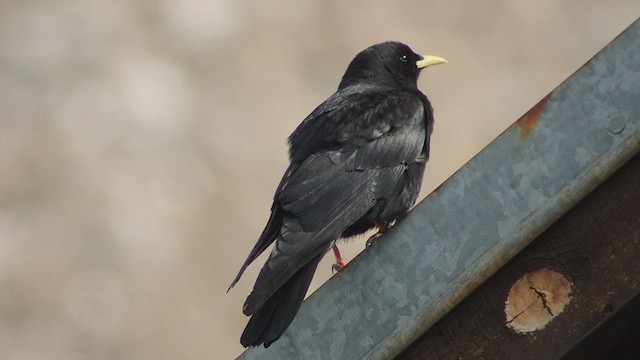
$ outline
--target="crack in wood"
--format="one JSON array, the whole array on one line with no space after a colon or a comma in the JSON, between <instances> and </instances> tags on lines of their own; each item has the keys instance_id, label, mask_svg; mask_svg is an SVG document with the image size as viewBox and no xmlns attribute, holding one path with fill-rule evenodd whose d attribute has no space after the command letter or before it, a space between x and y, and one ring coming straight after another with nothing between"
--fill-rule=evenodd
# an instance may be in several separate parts
<instances>
[{"instance_id":1,"label":"crack in wood","mask_svg":"<svg viewBox=\"0 0 640 360\"><path fill-rule=\"evenodd\" d=\"M542 291L538 290L534 285L529 279L527 279L531 285L530 288L532 290L536 293L541 300L543 304L544 307L553 319L555 316L552 311L547 302L546 294Z\"/></svg>"}]
</instances>

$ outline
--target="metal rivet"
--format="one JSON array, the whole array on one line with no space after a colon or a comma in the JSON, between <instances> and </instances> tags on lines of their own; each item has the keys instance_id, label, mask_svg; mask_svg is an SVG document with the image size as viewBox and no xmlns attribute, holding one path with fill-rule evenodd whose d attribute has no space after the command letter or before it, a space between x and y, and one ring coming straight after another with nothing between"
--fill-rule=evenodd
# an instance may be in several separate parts
<instances>
[{"instance_id":1,"label":"metal rivet","mask_svg":"<svg viewBox=\"0 0 640 360\"><path fill-rule=\"evenodd\" d=\"M608 128L609 131L614 134L618 134L622 132L626 126L626 122L624 118L620 116L617 116L610 120L610 122Z\"/></svg>"}]
</instances>

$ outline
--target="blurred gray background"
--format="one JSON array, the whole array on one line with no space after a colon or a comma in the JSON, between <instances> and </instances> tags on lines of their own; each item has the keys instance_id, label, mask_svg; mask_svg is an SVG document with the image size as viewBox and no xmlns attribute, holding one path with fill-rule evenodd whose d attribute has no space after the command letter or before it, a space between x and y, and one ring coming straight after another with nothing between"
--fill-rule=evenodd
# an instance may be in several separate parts
<instances>
[{"instance_id":1,"label":"blurred gray background","mask_svg":"<svg viewBox=\"0 0 640 360\"><path fill-rule=\"evenodd\" d=\"M595 1L387 1L115 0L15 1L0 1L0 359L228 359L240 354L239 336L247 320L240 310L264 259L260 258L231 292L224 292L265 224L274 190L288 162L285 138L310 111L334 91L347 64L356 53L372 44L387 40L402 40L418 52L444 56L450 63L423 71L419 84L436 108L436 124L422 197L427 194L636 19L640 13L639 0ZM312 290L331 277L330 256L318 268ZM347 261L364 248L364 238L342 247Z\"/></svg>"}]
</instances>

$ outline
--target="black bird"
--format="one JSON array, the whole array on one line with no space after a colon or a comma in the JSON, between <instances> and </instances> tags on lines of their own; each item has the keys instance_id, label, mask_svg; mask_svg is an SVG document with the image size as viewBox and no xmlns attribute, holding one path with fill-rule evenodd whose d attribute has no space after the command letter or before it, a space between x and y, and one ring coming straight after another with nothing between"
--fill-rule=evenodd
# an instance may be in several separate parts
<instances>
[{"instance_id":1,"label":"black bird","mask_svg":"<svg viewBox=\"0 0 640 360\"><path fill-rule=\"evenodd\" d=\"M275 241L275 245L243 307L244 315L252 316L241 337L242 346L268 346L278 339L292 322L301 305L319 261L334 246L337 239L363 233L375 227L384 232L394 221L404 216L416 201L429 155L429 143L434 121L432 108L426 96L417 89L417 79L422 68L447 62L440 57L417 55L408 46L398 42L386 42L369 47L361 52L351 61L336 92L312 112L289 137L291 162L276 191L268 223L230 287L234 286L248 265ZM338 264L343 264L335 247Z\"/></svg>"}]
</instances>

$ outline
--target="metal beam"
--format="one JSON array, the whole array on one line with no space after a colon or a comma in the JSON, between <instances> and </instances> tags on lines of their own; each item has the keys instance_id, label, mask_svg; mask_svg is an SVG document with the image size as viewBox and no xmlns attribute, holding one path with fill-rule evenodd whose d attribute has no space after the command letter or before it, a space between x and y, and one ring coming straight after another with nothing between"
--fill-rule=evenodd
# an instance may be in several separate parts
<instances>
[{"instance_id":1,"label":"metal beam","mask_svg":"<svg viewBox=\"0 0 640 360\"><path fill-rule=\"evenodd\" d=\"M247 350L240 358L245 359L389 359L401 351L580 200L601 183L640 150L640 20L638 20L509 128L423 201L397 226L371 248L364 252L305 301L295 320L280 340L267 349L261 347Z\"/></svg>"}]
</instances>

